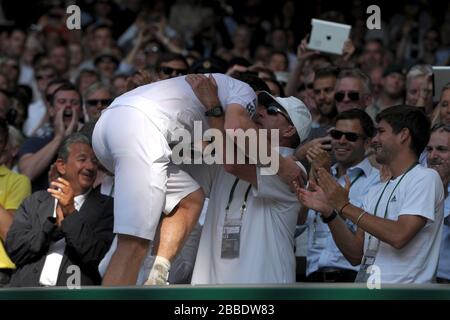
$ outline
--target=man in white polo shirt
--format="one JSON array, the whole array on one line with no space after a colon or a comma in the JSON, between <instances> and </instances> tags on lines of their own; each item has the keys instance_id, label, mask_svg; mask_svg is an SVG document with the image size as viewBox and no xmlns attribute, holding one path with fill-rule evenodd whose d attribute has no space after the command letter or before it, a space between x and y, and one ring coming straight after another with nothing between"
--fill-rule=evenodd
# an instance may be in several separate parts
<instances>
[{"instance_id":1,"label":"man in white polo shirt","mask_svg":"<svg viewBox=\"0 0 450 320\"><path fill-rule=\"evenodd\" d=\"M193 138L194 121L203 121L203 128L207 128L203 107L184 77L178 77L139 87L118 97L103 113L96 125L93 136L94 149L101 163L111 172L115 173L115 211L114 232L118 234L117 248L112 256L103 281L104 285L124 285L136 283L138 273L148 249L150 240L154 240L162 210L167 214L161 221L160 232L161 236L157 249L157 256L150 275L150 280L160 283L167 279L167 273L170 266L170 260L174 257L197 220L203 203L203 193L196 182L181 170L175 170L176 174L171 174L169 178L181 182L172 184L167 179L167 175L171 152L170 144L178 142L173 134L181 129L188 130ZM226 127L232 129L241 128L245 130L253 126L250 118L255 111L256 95L247 84L224 75L216 74L220 105L211 110L212 115L226 113ZM286 166L283 178L290 182L300 175L300 171L291 160ZM173 199L180 198L180 193L184 197L177 207Z\"/></svg>"},{"instance_id":2,"label":"man in white polo shirt","mask_svg":"<svg viewBox=\"0 0 450 320\"><path fill-rule=\"evenodd\" d=\"M349 180L342 188L325 169L318 169L318 185L312 185L313 191L299 189L299 196L303 204L321 212L328 220L333 219L328 224L338 246L346 258L354 265L361 263L361 267L356 278L355 282L377 281L384 283L428 283L434 280L438 264L443 218L444 189L438 173L434 170L422 167L418 163L418 158L428 142L430 135L430 123L425 114L417 108L400 105L383 110L377 117L377 133L372 142L375 150L377 162L386 166L393 175L387 182L374 186L365 197L361 207L350 204L348 197ZM358 228L356 233L349 232L339 214L355 223Z\"/></svg>"},{"instance_id":3,"label":"man in white polo shirt","mask_svg":"<svg viewBox=\"0 0 450 320\"><path fill-rule=\"evenodd\" d=\"M298 212L300 207L295 194L290 191L290 187L277 175L261 175L261 168L251 164L227 164L190 168L190 173L202 186L209 199L209 203L203 228L192 278L192 284L231 284L254 283L295 283L294 234ZM285 157L293 154L300 141L308 136L311 125L311 116L306 106L298 98L276 98L265 92L260 92L254 121L258 129L279 129L279 152ZM208 120L213 128L221 129L226 120L222 117ZM204 103L206 109L210 108L216 103L209 101ZM195 80L190 80L195 90Z\"/></svg>"}]
</instances>

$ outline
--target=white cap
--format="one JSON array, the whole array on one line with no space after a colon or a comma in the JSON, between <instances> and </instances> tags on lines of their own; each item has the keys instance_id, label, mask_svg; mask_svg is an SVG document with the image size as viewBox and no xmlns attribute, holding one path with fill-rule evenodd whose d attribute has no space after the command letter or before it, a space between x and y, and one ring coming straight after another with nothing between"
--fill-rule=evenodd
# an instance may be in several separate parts
<instances>
[{"instance_id":1,"label":"white cap","mask_svg":"<svg viewBox=\"0 0 450 320\"><path fill-rule=\"evenodd\" d=\"M306 105L301 100L297 98L292 96L283 98L281 97L274 97L269 93L265 91L259 91L258 96L263 93L269 96L274 100L286 111L294 125L300 138L300 141L303 142L308 138L311 128L312 122L312 117Z\"/></svg>"}]
</instances>

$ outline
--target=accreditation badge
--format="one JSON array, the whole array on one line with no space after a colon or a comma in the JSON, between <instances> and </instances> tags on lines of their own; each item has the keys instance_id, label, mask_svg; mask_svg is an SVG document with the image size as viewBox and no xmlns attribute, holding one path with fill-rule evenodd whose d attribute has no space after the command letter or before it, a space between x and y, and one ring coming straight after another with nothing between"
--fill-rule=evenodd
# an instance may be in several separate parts
<instances>
[{"instance_id":1,"label":"accreditation badge","mask_svg":"<svg viewBox=\"0 0 450 320\"><path fill-rule=\"evenodd\" d=\"M368 249L364 254L361 265L356 277L355 282L363 283L367 283L367 281L370 275L370 273L367 269L374 264L377 252L377 250L372 249Z\"/></svg>"},{"instance_id":2,"label":"accreditation badge","mask_svg":"<svg viewBox=\"0 0 450 320\"><path fill-rule=\"evenodd\" d=\"M242 219L229 219L231 220L226 220L223 229L222 237L221 254L221 259L232 259L239 258L240 246L240 236L242 223Z\"/></svg>"}]
</instances>

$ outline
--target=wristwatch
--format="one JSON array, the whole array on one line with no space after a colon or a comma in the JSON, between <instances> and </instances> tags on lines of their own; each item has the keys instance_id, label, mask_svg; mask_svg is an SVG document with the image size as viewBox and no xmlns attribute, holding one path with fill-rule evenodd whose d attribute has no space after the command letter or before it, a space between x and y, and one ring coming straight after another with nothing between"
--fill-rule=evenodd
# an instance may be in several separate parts
<instances>
[{"instance_id":1,"label":"wristwatch","mask_svg":"<svg viewBox=\"0 0 450 320\"><path fill-rule=\"evenodd\" d=\"M325 218L322 214L321 217L321 218L323 222L328 224L330 222L336 218L338 214L334 209L332 213L330 216L326 217Z\"/></svg>"},{"instance_id":2,"label":"wristwatch","mask_svg":"<svg viewBox=\"0 0 450 320\"><path fill-rule=\"evenodd\" d=\"M222 107L223 106L218 105L210 109L205 112L205 116L212 117L220 117L224 115L224 111Z\"/></svg>"}]
</instances>

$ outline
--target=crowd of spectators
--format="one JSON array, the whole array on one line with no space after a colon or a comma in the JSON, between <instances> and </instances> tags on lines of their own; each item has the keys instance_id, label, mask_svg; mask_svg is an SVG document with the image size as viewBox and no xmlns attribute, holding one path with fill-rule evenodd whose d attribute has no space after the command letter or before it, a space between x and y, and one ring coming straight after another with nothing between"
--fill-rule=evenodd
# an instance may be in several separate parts
<instances>
[{"instance_id":1,"label":"crowd of spectators","mask_svg":"<svg viewBox=\"0 0 450 320\"><path fill-rule=\"evenodd\" d=\"M14 267L13 261L20 271L26 259L18 253L20 242L13 217L21 202L32 192L47 190L55 179L52 174L68 138L78 131L91 133L102 111L118 96L138 86L192 73L252 74L262 79L273 97L297 97L305 104L312 116L312 129L294 153L315 180L319 177L318 167L328 168L340 185L345 186L345 174L358 178L357 164L365 175L350 191L350 201L357 207L364 205L363 197L370 186L385 181L389 174L383 164L391 162L372 157L371 140L376 134L373 124L397 118L385 113L393 106L406 105L418 108L426 114L433 134L417 155L417 161L438 170L445 190L444 219L449 213L448 187L450 152L449 126L450 122L450 83L445 87L440 96L433 95L432 66L450 66L450 3L421 0L405 0L387 4L381 1L381 29L368 29L366 7L372 3L361 0L349 0L336 3L295 1L235 0L152 0L86 0L73 2L80 7L80 29L69 30L66 23L69 16L65 9L74 1L41 1L23 3L28 9L0 0L0 120L7 129L0 135L0 187L5 188L0 196L0 283L7 283ZM341 245L326 223L317 219L320 209L300 202L314 209L299 211L298 225L305 224L309 233L306 274L308 281L354 281L357 269L353 253ZM312 17L351 25L352 29L342 55L332 55L307 49ZM441 282L450 282L450 228L435 215L421 215L424 230L432 222L440 221L442 227L433 228L436 238L442 233L438 277ZM371 222L364 221L364 215L339 212L359 240L364 236L356 230L360 221L365 232L374 233ZM42 265L53 249L46 238L38 256ZM88 186L95 188L109 175L100 165L97 176ZM407 279L394 275L387 280L402 282L429 282L427 276ZM17 220L29 213L36 197L26 201ZM195 232L194 247L191 259L195 259L201 232ZM183 281L189 283L195 261L189 261L191 267ZM11 243L9 259L2 243ZM3 182L11 175L18 184ZM14 195L14 200L3 199L3 194ZM100 283L95 273L89 283ZM395 250L400 250L413 239L413 232L407 242ZM68 260L77 261L77 253L72 253ZM12 223L16 232L6 236ZM28 283L42 285L38 278ZM54 241L59 241L64 237L58 233ZM90 256L93 252L83 252L82 257ZM382 241L394 244L380 235ZM96 253L104 255L104 247Z\"/></svg>"}]
</instances>

